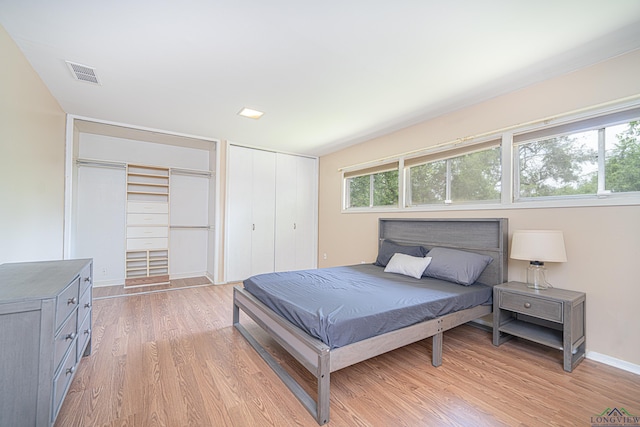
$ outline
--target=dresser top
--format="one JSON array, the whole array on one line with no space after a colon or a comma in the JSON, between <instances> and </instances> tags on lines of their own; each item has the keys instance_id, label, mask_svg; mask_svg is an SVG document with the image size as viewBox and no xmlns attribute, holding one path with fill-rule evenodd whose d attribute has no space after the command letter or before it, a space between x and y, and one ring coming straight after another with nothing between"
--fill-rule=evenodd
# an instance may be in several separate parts
<instances>
[{"instance_id":1,"label":"dresser top","mask_svg":"<svg viewBox=\"0 0 640 427\"><path fill-rule=\"evenodd\" d=\"M36 299L53 298L79 274L81 270L91 263L92 259L77 259L71 260L12 263L0 264L0 303Z\"/></svg>"},{"instance_id":2,"label":"dresser top","mask_svg":"<svg viewBox=\"0 0 640 427\"><path fill-rule=\"evenodd\" d=\"M540 290L529 288L526 283L512 281L493 287L522 295L532 296L552 300L556 300L572 302L585 298L585 293L576 291L550 287L549 288Z\"/></svg>"}]
</instances>

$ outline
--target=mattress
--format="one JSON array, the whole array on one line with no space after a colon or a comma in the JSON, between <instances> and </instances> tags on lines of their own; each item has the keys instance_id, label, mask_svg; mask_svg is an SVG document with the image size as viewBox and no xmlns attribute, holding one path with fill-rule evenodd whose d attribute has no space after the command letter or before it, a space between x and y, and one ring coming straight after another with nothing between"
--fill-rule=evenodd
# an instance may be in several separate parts
<instances>
[{"instance_id":1,"label":"mattress","mask_svg":"<svg viewBox=\"0 0 640 427\"><path fill-rule=\"evenodd\" d=\"M419 279L397 274L383 272L384 268L370 264L265 274L252 277L244 281L244 288L272 310L313 337L319 339L332 349L451 313L481 305L492 304L492 287L478 283L468 286L464 286L441 280L423 277Z\"/></svg>"}]
</instances>

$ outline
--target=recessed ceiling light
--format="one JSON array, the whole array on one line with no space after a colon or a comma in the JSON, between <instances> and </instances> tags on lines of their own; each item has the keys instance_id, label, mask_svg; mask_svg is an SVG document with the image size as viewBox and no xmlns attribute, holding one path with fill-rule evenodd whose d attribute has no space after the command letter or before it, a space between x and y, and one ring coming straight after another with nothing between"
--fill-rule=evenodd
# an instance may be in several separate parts
<instances>
[{"instance_id":1,"label":"recessed ceiling light","mask_svg":"<svg viewBox=\"0 0 640 427\"><path fill-rule=\"evenodd\" d=\"M238 114L241 116L253 119L258 119L265 113L260 111L244 107Z\"/></svg>"}]
</instances>

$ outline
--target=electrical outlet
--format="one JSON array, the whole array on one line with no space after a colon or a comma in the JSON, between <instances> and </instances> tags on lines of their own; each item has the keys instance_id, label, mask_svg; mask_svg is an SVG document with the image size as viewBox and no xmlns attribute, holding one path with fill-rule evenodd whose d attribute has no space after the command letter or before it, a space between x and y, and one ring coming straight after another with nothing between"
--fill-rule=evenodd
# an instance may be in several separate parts
<instances>
[{"instance_id":1,"label":"electrical outlet","mask_svg":"<svg viewBox=\"0 0 640 427\"><path fill-rule=\"evenodd\" d=\"M105 267L104 266L101 270L101 272L102 276L106 276L107 274L107 268Z\"/></svg>"},{"instance_id":2,"label":"electrical outlet","mask_svg":"<svg viewBox=\"0 0 640 427\"><path fill-rule=\"evenodd\" d=\"M324 253L323 256L323 260L327 260L327 253Z\"/></svg>"}]
</instances>

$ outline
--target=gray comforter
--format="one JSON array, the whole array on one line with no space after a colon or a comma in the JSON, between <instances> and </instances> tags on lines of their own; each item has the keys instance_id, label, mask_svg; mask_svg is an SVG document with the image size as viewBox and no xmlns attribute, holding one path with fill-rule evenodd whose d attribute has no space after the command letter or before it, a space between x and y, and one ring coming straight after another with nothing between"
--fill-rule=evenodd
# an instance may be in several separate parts
<instances>
[{"instance_id":1,"label":"gray comforter","mask_svg":"<svg viewBox=\"0 0 640 427\"><path fill-rule=\"evenodd\" d=\"M429 278L416 279L398 274L385 273L383 268L370 264L257 275L244 281L245 289L274 311L312 336L322 341L332 349L454 312L480 305L492 304L492 287L478 283L466 286Z\"/></svg>"}]
</instances>

